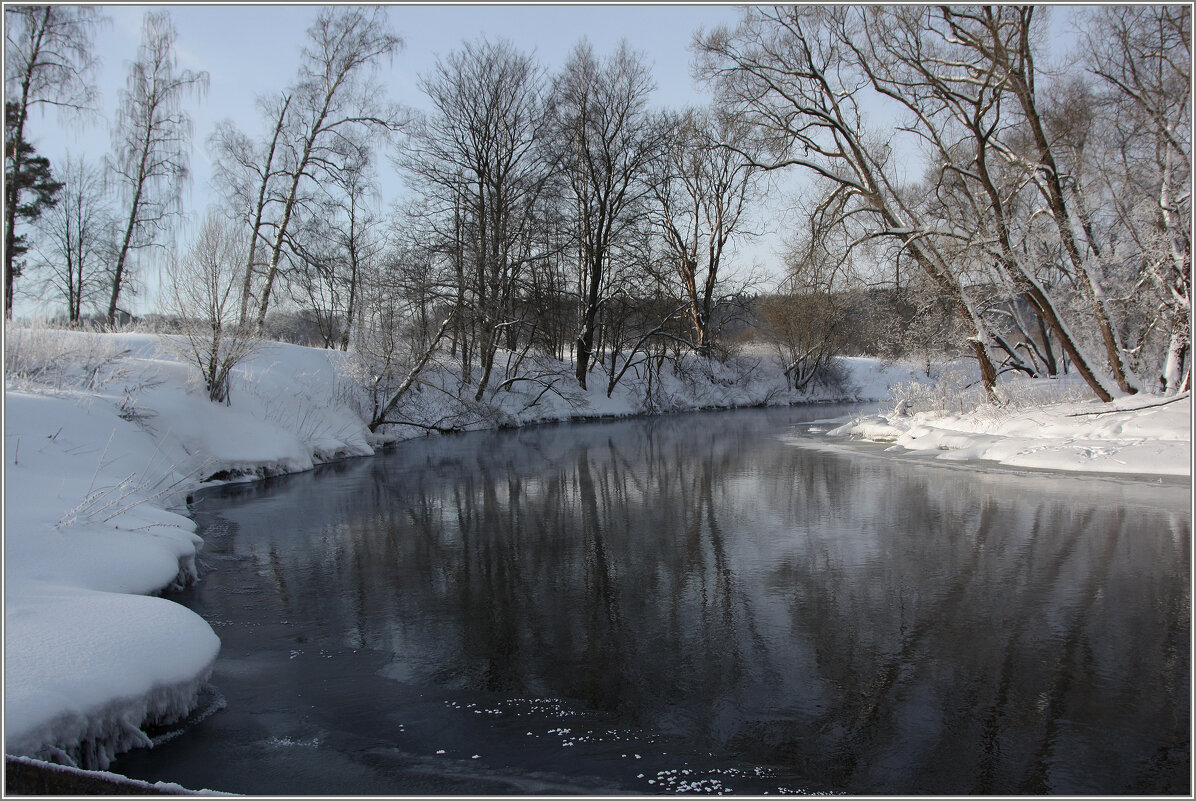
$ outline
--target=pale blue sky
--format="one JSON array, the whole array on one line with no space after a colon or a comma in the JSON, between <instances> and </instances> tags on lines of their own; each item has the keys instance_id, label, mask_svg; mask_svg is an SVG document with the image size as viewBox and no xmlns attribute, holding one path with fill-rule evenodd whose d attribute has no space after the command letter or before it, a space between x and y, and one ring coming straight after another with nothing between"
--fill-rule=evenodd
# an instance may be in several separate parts
<instances>
[{"instance_id":1,"label":"pale blue sky","mask_svg":"<svg viewBox=\"0 0 1196 801\"><path fill-rule=\"evenodd\" d=\"M409 106L422 106L423 98L417 87L417 75L429 72L437 56L446 55L467 40L505 38L525 52L534 52L549 71L559 69L579 39L587 36L598 54L610 52L622 38L648 58L657 84L653 105L673 107L704 102L705 97L691 79L689 46L696 30L736 22L740 9L731 5L665 5L399 4L388 6L392 28L404 39L404 47L382 74L391 99ZM230 117L247 133L260 137L264 131L254 106L257 96L282 91L294 78L306 30L319 12L320 5L171 5L167 8L178 31L176 49L181 67L208 71L211 83L205 100L189 105L194 123L191 184L184 197L190 219L200 218L210 199L207 140L218 121ZM101 59L99 119L63 126L53 113L32 117L30 138L40 153L59 163L68 151L97 163L110 149L109 127L127 74L128 62L135 57L144 13L163 6L133 4L101 7L110 19L97 38L96 49ZM386 158L379 159L379 170L388 202L403 191ZM148 310L152 296L137 300L139 310ZM768 253L762 251L757 260L768 260Z\"/></svg>"},{"instance_id":2,"label":"pale blue sky","mask_svg":"<svg viewBox=\"0 0 1196 801\"><path fill-rule=\"evenodd\" d=\"M735 21L739 15L735 6L649 5L460 5L393 5L389 10L392 26L404 40L404 47L382 74L392 99L409 106L421 106L424 100L416 85L417 75L429 71L437 55L446 55L466 40L506 38L526 52L534 52L549 71L560 67L575 43L587 36L599 54L611 51L623 37L651 62L658 87L653 101L659 106L676 106L704 101L690 77L689 44L696 29ZM210 88L205 101L189 105L195 123L192 201L205 198L209 168L205 142L218 120L232 117L245 132L260 135L262 125L253 104L259 95L281 91L293 80L306 30L321 7L314 5L258 5L192 6L167 7L179 33L176 48L181 66L210 73ZM54 115L33 118L33 143L53 161L67 150L100 158L109 148L109 127L127 71L127 63L136 54L143 14L156 5L103 6L111 21L97 39L97 49L102 59L100 111L105 119L61 130Z\"/></svg>"},{"instance_id":3,"label":"pale blue sky","mask_svg":"<svg viewBox=\"0 0 1196 801\"><path fill-rule=\"evenodd\" d=\"M733 5L631 4L611 5L498 3L482 5L451 4L389 5L392 26L406 44L382 74L391 99L412 107L424 104L416 76L429 71L437 55L446 55L467 40L507 38L525 52L534 52L549 71L559 69L578 40L587 36L599 54L609 53L623 37L651 63L658 88L652 100L660 108L705 103L705 95L692 81L690 44L697 29L736 23L741 8ZM208 71L211 85L204 101L189 104L194 122L191 183L184 202L191 219L199 219L211 199L206 141L218 121L230 117L251 136L264 134L254 104L259 95L281 91L293 81L306 30L319 11L320 5L226 5L171 5L167 7L179 33L176 47L181 67ZM99 120L63 128L53 113L32 117L30 137L39 152L60 164L68 151L97 163L110 148L109 125L139 42L144 12L163 6L130 4L101 7L110 19L95 43L101 58ZM781 238L776 233L789 203L780 192L769 193L769 209L758 217L775 232L743 245L743 260L775 275ZM1074 8L1051 8L1055 55L1066 51L1066 29ZM378 162L386 202L401 194L401 183L383 155ZM138 310L145 311L152 305L152 292L137 301ZM791 185L797 176L773 176Z\"/></svg>"}]
</instances>

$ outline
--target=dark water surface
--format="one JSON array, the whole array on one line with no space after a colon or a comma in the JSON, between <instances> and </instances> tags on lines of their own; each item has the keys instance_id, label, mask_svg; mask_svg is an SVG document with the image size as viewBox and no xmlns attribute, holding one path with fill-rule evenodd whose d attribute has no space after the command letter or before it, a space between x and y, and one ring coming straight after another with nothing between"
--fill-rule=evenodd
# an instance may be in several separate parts
<instances>
[{"instance_id":1,"label":"dark water surface","mask_svg":"<svg viewBox=\"0 0 1196 801\"><path fill-rule=\"evenodd\" d=\"M217 711L154 748L124 756L111 769L138 778L248 794L443 794L680 792L908 794L1189 793L1190 486L1179 484L939 466L869 451L827 452L799 424L844 410L818 407L696 414L485 433L412 442L383 457L349 461L300 475L206 492L196 514L205 540L201 583L178 598L210 621L224 644L211 681Z\"/></svg>"}]
</instances>

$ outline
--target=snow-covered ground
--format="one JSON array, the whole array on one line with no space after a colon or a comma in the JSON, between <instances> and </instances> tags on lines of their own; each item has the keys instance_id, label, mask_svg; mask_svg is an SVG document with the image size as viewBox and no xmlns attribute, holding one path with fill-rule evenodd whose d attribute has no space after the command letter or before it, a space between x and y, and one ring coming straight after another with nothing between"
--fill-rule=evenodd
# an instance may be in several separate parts
<instances>
[{"instance_id":1,"label":"snow-covered ground","mask_svg":"<svg viewBox=\"0 0 1196 801\"><path fill-rule=\"evenodd\" d=\"M201 543L186 515L187 496L210 479L244 479L305 470L324 460L369 454L386 441L424 435L421 428L403 427L375 435L366 428L360 394L347 379L343 353L271 343L235 370L229 406L208 402L195 370L182 362L164 338L151 334L106 334L10 328L5 332L5 609L4 722L7 753L103 769L119 751L149 743L144 728L184 716L194 705L219 649L219 640L201 617L154 593L196 580L195 559ZM839 392L791 393L765 353L729 364L662 377L649 387L630 374L608 399L600 373L589 392L548 392L530 406L543 384L517 385L478 405L430 389L412 394L409 416L465 429L592 416L836 398ZM890 382L909 380L910 370L852 359L853 397L885 398Z\"/></svg>"},{"instance_id":2,"label":"snow-covered ground","mask_svg":"<svg viewBox=\"0 0 1196 801\"><path fill-rule=\"evenodd\" d=\"M1190 476L1192 412L1190 394L1166 398L1141 395L1123 397L1107 404L1094 401L1016 404L999 407L983 404L968 411L939 410L914 412L899 401L890 412L852 419L825 431L828 436L891 443L890 452L917 455L944 461L989 461L1012 467L1080 472L1144 475Z\"/></svg>"},{"instance_id":3,"label":"snow-covered ground","mask_svg":"<svg viewBox=\"0 0 1196 801\"><path fill-rule=\"evenodd\" d=\"M147 744L146 726L182 717L194 707L220 646L207 622L155 592L196 580L196 551L202 545L185 513L189 494L209 480L241 480L308 469L318 462L373 453L381 444L424 434L420 427L400 427L374 434L366 426L363 398L342 353L275 343L265 345L234 372L230 406L209 403L197 376L162 336L147 334L101 334L9 328L5 340L5 633L4 710L6 753L103 769L120 750ZM1186 398L1161 405L1158 398L1130 398L1109 406L1081 403L1009 413L984 408L973 413L891 414L846 423L834 434L891 440L904 449L933 452L938 458L989 459L1026 466L1190 475L1190 403ZM573 418L836 399L881 400L919 380L916 369L863 359L844 359L848 389L789 392L775 363L765 351L747 352L739 359L648 377L629 374L608 399L600 372L587 393L572 388L567 366L557 365L558 377L516 383L478 403L445 392L453 380L450 365L428 375L442 383L411 394L402 413L418 423L460 430Z\"/></svg>"}]
</instances>

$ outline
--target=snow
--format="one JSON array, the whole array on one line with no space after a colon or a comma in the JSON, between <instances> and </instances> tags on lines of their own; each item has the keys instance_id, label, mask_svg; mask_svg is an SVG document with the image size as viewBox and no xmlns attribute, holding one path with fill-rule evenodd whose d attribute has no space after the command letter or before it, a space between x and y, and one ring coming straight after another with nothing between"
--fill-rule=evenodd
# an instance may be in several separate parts
<instances>
[{"instance_id":1,"label":"snow","mask_svg":"<svg viewBox=\"0 0 1196 801\"><path fill-rule=\"evenodd\" d=\"M130 795L211 795L222 796L231 794L206 789L195 791L171 782L149 782L133 779L117 774L99 771L83 771L54 763L25 757L7 756L6 765L10 775L14 768L21 769L28 768L47 778L57 775L62 786L68 789L86 787L91 790L91 794Z\"/></svg>"},{"instance_id":2,"label":"snow","mask_svg":"<svg viewBox=\"0 0 1196 801\"><path fill-rule=\"evenodd\" d=\"M201 617L155 593L199 580L194 566L201 543L186 512L189 494L211 480L244 480L309 469L320 461L373 454L379 446L426 433L416 425L367 430L362 392L349 380L345 353L274 343L264 346L234 371L230 406L208 402L195 370L181 361L164 336L139 333L104 334L8 328L5 335L4 721L7 753L104 769L117 752L150 744L143 729L184 717L193 709L219 650L219 639ZM790 392L769 351L746 348L737 359L662 371L651 384L633 370L608 398L600 370L585 393L577 389L566 364L539 365L558 382L546 393L543 383L521 382L482 401L451 397L452 364L432 365L427 388L412 392L402 411L408 420L463 430L577 418L817 400L882 400L917 378L917 369L865 359L844 359L848 389L823 387L801 394ZM1135 407L1159 400L1138 397L1108 407L1086 404L1006 412L889 414L839 425L834 434L892 441L898 448L943 458L993 459L1022 466L1189 474L1188 399L1143 410Z\"/></svg>"},{"instance_id":3,"label":"snow","mask_svg":"<svg viewBox=\"0 0 1196 801\"><path fill-rule=\"evenodd\" d=\"M924 456L942 461L988 461L1012 467L1077 472L1178 476L1191 476L1191 396L1164 398L1138 394L1121 398L1111 403L1087 402L1060 403L1012 410L985 405L964 414L930 410L907 415L898 411L853 419L827 431L827 435L890 443L889 452Z\"/></svg>"},{"instance_id":4,"label":"snow","mask_svg":"<svg viewBox=\"0 0 1196 801\"><path fill-rule=\"evenodd\" d=\"M8 390L5 411L5 752L44 758L68 756L73 763L104 767L115 753L142 742L137 727L144 721L166 720L187 713L219 649L218 639L201 618L175 603L144 594L193 579L197 539L191 521L152 502L136 504L177 480L146 434L119 417L114 407L98 402L82 405L78 400Z\"/></svg>"},{"instance_id":5,"label":"snow","mask_svg":"<svg viewBox=\"0 0 1196 801\"><path fill-rule=\"evenodd\" d=\"M157 336L142 334L98 335L75 332L10 330L6 338L5 447L5 748L10 753L103 769L119 751L148 744L142 728L182 717L192 709L219 650L219 640L204 620L180 605L150 594L196 580L195 561L201 542L185 512L186 495L213 473L260 475L309 469L317 458L372 453L364 427L328 397L311 397L311 389L329 391L334 373L326 354L301 348L267 346L238 386L248 389L231 407L209 403L191 372Z\"/></svg>"},{"instance_id":6,"label":"snow","mask_svg":"<svg viewBox=\"0 0 1196 801\"><path fill-rule=\"evenodd\" d=\"M380 444L425 434L420 428L404 427L371 434L345 378L344 353L275 343L265 345L235 371L230 405L209 403L193 368L182 362L166 337L143 333L103 334L8 327L5 338L5 614L4 721L7 753L95 768L106 768L116 753L149 744L143 728L182 718L193 708L219 650L219 640L205 621L180 605L153 594L197 580L195 565L201 542L185 514L188 495L210 478L241 480L305 470L324 460L372 454ZM533 385L495 395L485 408L453 401L441 392L414 393L408 416L452 420L458 429L688 408L793 402L777 370L755 369L767 358L751 356L689 375L664 375L651 393L631 379L606 398L604 377L597 373L589 392L546 393L537 405L527 404L543 387ZM860 398L885 390L885 375L899 381L906 373L862 362ZM828 399L843 395L824 389L803 397ZM556 365L558 374L568 377L568 366Z\"/></svg>"}]
</instances>

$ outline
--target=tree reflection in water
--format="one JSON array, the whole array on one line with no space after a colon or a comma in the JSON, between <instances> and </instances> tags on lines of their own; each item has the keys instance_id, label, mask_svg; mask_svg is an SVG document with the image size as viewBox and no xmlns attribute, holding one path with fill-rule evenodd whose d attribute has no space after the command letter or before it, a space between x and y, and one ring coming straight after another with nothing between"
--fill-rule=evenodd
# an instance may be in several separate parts
<instances>
[{"instance_id":1,"label":"tree reflection in water","mask_svg":"<svg viewBox=\"0 0 1196 801\"><path fill-rule=\"evenodd\" d=\"M385 654L395 679L497 696L566 698L628 726L683 739L694 747L773 767L848 792L1004 793L1188 791L1189 487L945 467L869 453L833 453L782 441L788 423L830 414L824 411L775 410L681 416L481 434L407 443L391 454L227 493L219 514L240 527L231 548L255 561L289 619L311 621L327 639Z\"/></svg>"}]
</instances>

